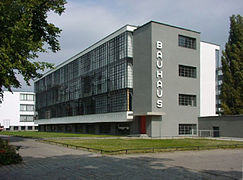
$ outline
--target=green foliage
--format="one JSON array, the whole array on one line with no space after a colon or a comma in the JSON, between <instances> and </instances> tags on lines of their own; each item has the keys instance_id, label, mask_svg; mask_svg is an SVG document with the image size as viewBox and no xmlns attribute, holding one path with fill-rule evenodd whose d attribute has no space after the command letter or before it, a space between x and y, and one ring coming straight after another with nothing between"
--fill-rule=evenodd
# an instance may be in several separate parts
<instances>
[{"instance_id":1,"label":"green foliage","mask_svg":"<svg viewBox=\"0 0 243 180\"><path fill-rule=\"evenodd\" d=\"M225 46L225 51L223 51L222 62L223 82L221 90L221 97L220 95L222 110L223 108L223 114L243 114L243 18L239 15L232 15L230 18L230 31L228 41Z\"/></svg>"},{"instance_id":2,"label":"green foliage","mask_svg":"<svg viewBox=\"0 0 243 180\"><path fill-rule=\"evenodd\" d=\"M3 140L0 137L0 165L5 165L14 164L22 162L22 158L17 152L16 154L16 150L14 146L9 145L7 141Z\"/></svg>"},{"instance_id":3,"label":"green foliage","mask_svg":"<svg viewBox=\"0 0 243 180\"><path fill-rule=\"evenodd\" d=\"M42 77L38 70L42 71L46 68L53 68L52 64L45 62L33 62L33 59L38 57L37 52L46 52L44 45L54 52L58 51L61 48L57 39L61 31L58 27L51 23L47 22L47 14L51 11L60 15L65 11L64 6L66 2L65 0L1 0L0 3L0 75L0 101L1 103L3 89L5 86L10 92L12 87L17 88L22 87L15 74L21 74L28 85L31 79Z\"/></svg>"}]
</instances>

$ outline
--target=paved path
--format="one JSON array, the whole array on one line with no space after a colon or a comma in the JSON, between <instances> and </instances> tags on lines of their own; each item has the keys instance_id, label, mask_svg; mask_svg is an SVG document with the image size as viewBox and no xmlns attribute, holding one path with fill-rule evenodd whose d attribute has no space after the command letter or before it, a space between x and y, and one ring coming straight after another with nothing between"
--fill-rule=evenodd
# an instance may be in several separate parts
<instances>
[{"instance_id":1,"label":"paved path","mask_svg":"<svg viewBox=\"0 0 243 180\"><path fill-rule=\"evenodd\" d=\"M132 179L136 179L140 180L145 179L164 179L168 180L181 179L203 179L242 179L242 169L243 149L233 150L189 151L185 152L142 154L111 156L104 156L97 154L79 150L69 149L64 147L37 142L32 139L28 139L12 137L10 139L12 144L23 146L22 147L19 152L24 160L23 164L4 166L0 167L0 179L53 179L124 179L128 180Z\"/></svg>"}]
</instances>

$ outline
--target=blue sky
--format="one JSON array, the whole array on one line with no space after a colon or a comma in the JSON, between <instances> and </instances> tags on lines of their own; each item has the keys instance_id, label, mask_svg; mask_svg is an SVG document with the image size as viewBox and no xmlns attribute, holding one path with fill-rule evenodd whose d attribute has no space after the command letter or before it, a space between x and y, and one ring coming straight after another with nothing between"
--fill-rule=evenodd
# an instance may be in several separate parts
<instances>
[{"instance_id":1,"label":"blue sky","mask_svg":"<svg viewBox=\"0 0 243 180\"><path fill-rule=\"evenodd\" d=\"M56 65L66 60L94 43L104 37L126 24L137 25L141 25L151 20L169 24L186 28L201 32L201 40L218 44L221 46L221 50L223 49L228 37L229 27L229 17L233 14L239 14L243 16L243 0L112 0L67 0L65 13L59 16L50 12L48 18L49 22L53 23L62 29L61 37L59 39L61 46L61 50L56 53L50 53L41 54L37 61L47 61ZM33 87L28 87L23 83L23 89L26 90L33 89Z\"/></svg>"}]
</instances>

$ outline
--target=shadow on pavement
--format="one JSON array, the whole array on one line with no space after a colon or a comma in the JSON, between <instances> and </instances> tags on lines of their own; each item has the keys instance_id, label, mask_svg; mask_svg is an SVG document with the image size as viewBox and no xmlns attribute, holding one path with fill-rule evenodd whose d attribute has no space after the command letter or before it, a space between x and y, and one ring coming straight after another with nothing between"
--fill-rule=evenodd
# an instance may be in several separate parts
<instances>
[{"instance_id":1,"label":"shadow on pavement","mask_svg":"<svg viewBox=\"0 0 243 180\"><path fill-rule=\"evenodd\" d=\"M1 167L0 168L1 179L72 179L124 179L128 180L133 179L164 179L168 180L173 179L196 179L194 180L203 179L235 179L225 176L221 176L221 174L226 174L229 172L217 172L215 175L210 172L200 172L180 167L171 166L165 163L172 160L171 159L163 158L139 157L131 157L133 158L121 157L101 156L91 153L90 154L78 155L72 155L56 156L45 158L39 158L25 157L24 163L17 165L13 165Z\"/></svg>"},{"instance_id":2,"label":"shadow on pavement","mask_svg":"<svg viewBox=\"0 0 243 180\"><path fill-rule=\"evenodd\" d=\"M25 138L21 137L10 136L4 135L0 135L0 138L4 140L10 141L12 144L12 142L16 142L25 141Z\"/></svg>"}]
</instances>

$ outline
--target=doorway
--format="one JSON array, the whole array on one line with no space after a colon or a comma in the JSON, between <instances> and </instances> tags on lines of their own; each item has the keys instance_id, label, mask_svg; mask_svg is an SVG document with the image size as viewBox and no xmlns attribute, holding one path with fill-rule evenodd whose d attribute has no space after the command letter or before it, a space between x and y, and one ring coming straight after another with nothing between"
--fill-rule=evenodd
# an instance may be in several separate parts
<instances>
[{"instance_id":1,"label":"doorway","mask_svg":"<svg viewBox=\"0 0 243 180\"><path fill-rule=\"evenodd\" d=\"M213 137L219 137L219 127L214 126L213 129Z\"/></svg>"}]
</instances>

